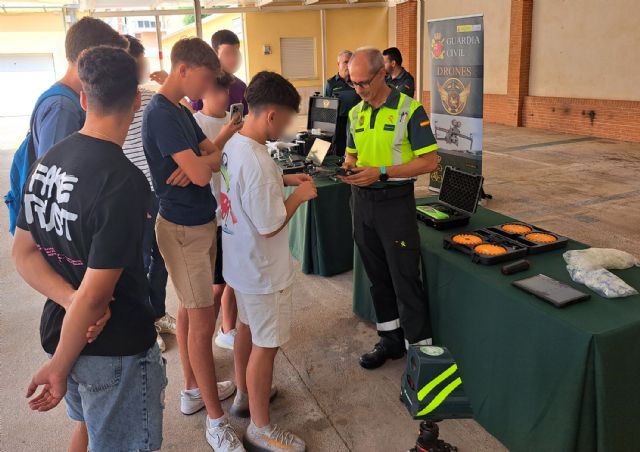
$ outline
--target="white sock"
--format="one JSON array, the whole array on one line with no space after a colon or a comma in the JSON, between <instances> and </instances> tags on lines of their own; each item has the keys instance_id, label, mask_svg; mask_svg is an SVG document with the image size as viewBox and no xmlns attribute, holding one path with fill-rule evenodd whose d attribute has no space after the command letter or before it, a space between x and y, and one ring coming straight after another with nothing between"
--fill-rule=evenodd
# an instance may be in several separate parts
<instances>
[{"instance_id":1,"label":"white sock","mask_svg":"<svg viewBox=\"0 0 640 452\"><path fill-rule=\"evenodd\" d=\"M269 424L268 424L263 427L258 427L254 424L252 420L251 421L250 426L254 428L256 430L262 432L268 431L271 429L271 425Z\"/></svg>"},{"instance_id":2,"label":"white sock","mask_svg":"<svg viewBox=\"0 0 640 452\"><path fill-rule=\"evenodd\" d=\"M223 413L223 416L217 419L212 419L208 417L207 418L207 427L210 428L214 428L219 426L226 421L226 417Z\"/></svg>"},{"instance_id":3,"label":"white sock","mask_svg":"<svg viewBox=\"0 0 640 452\"><path fill-rule=\"evenodd\" d=\"M185 394L191 396L196 397L200 397L201 395L200 389L198 388L195 388L191 389L187 389L183 391Z\"/></svg>"}]
</instances>

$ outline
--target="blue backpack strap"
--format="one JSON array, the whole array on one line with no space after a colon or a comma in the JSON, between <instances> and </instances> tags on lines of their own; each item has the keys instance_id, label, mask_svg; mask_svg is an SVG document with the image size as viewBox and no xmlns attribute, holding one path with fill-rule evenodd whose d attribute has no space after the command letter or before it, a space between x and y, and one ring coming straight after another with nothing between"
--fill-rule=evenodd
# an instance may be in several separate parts
<instances>
[{"instance_id":1,"label":"blue backpack strap","mask_svg":"<svg viewBox=\"0 0 640 452\"><path fill-rule=\"evenodd\" d=\"M60 83L56 83L50 87L44 92L41 94L37 100L31 115L30 128L34 127L32 123L36 113L42 102L48 98L54 96L63 96L71 100L76 105L78 109L82 110L78 95L69 87Z\"/></svg>"},{"instance_id":2,"label":"blue backpack strap","mask_svg":"<svg viewBox=\"0 0 640 452\"><path fill-rule=\"evenodd\" d=\"M79 96L69 87L60 83L56 83L42 93L37 100L32 112L30 119L30 133L32 133L36 113L43 101L52 96L63 96L71 100L78 109L83 110L79 100ZM36 159L36 154L33 145L33 138L29 136L29 159L32 164Z\"/></svg>"},{"instance_id":3,"label":"blue backpack strap","mask_svg":"<svg viewBox=\"0 0 640 452\"><path fill-rule=\"evenodd\" d=\"M30 118L30 128L21 144L14 154L10 171L10 189L5 198L5 202L9 210L9 229L12 235L15 230L18 215L22 201L22 192L30 168L36 160L36 154L33 142L32 132L34 119L37 111L44 100L52 96L63 96L69 99L81 110L81 106L77 94L68 87L61 84L55 84L40 95L35 105Z\"/></svg>"}]
</instances>

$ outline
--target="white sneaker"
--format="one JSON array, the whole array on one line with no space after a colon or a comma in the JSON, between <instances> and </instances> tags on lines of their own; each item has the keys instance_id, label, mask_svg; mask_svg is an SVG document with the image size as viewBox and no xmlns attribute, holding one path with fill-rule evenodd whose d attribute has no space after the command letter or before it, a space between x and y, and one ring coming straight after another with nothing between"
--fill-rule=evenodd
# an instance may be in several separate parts
<instances>
[{"instance_id":1,"label":"white sneaker","mask_svg":"<svg viewBox=\"0 0 640 452\"><path fill-rule=\"evenodd\" d=\"M200 392L194 395L181 390L181 412L186 415L192 415L203 409L205 405ZM231 397L236 392L236 385L231 381L224 381L222 382L218 382L217 385L219 400L222 401Z\"/></svg>"},{"instance_id":2,"label":"white sneaker","mask_svg":"<svg viewBox=\"0 0 640 452\"><path fill-rule=\"evenodd\" d=\"M184 391L181 391L181 402L180 409L183 414L187 415L191 415L196 413L205 407L205 404L199 391L196 395L189 394Z\"/></svg>"},{"instance_id":3,"label":"white sneaker","mask_svg":"<svg viewBox=\"0 0 640 452\"><path fill-rule=\"evenodd\" d=\"M215 343L218 347L226 349L233 350L234 346L234 342L236 334L236 329L233 329L226 333L223 332L222 328L220 328L215 338Z\"/></svg>"},{"instance_id":4,"label":"white sneaker","mask_svg":"<svg viewBox=\"0 0 640 452\"><path fill-rule=\"evenodd\" d=\"M224 381L222 382L218 382L217 385L219 400L222 401L227 399L234 395L236 391L236 384L232 381Z\"/></svg>"},{"instance_id":5,"label":"white sneaker","mask_svg":"<svg viewBox=\"0 0 640 452\"><path fill-rule=\"evenodd\" d=\"M157 334L156 341L161 353L165 352L166 348L166 345L160 333L160 329L157 325L155 326Z\"/></svg>"},{"instance_id":6,"label":"white sneaker","mask_svg":"<svg viewBox=\"0 0 640 452\"><path fill-rule=\"evenodd\" d=\"M168 313L162 317L154 322L158 330L159 327L159 333L167 334L171 334L176 335L176 319Z\"/></svg>"},{"instance_id":7,"label":"white sneaker","mask_svg":"<svg viewBox=\"0 0 640 452\"><path fill-rule=\"evenodd\" d=\"M206 425L206 440L215 452L245 452L245 449L232 426L228 422L226 419L219 425L215 427L209 427L208 418L207 416Z\"/></svg>"}]
</instances>

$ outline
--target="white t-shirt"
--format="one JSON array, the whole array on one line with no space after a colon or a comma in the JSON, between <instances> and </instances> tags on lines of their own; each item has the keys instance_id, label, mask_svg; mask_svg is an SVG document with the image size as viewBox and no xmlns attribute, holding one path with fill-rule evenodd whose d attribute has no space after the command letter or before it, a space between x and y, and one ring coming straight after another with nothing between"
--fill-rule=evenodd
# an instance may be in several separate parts
<instances>
[{"instance_id":1,"label":"white t-shirt","mask_svg":"<svg viewBox=\"0 0 640 452\"><path fill-rule=\"evenodd\" d=\"M271 159L266 146L237 132L226 144L223 151L221 173L221 223L223 234L223 276L227 283L237 291L248 294L268 294L277 292L288 287L293 283L294 275L293 264L288 242L288 230L286 226L276 235L267 239L263 234L269 234L279 229L286 220L285 195L282 174L275 162Z\"/></svg>"},{"instance_id":2,"label":"white t-shirt","mask_svg":"<svg viewBox=\"0 0 640 452\"><path fill-rule=\"evenodd\" d=\"M212 141L218 136L224 125L228 123L230 115L228 111L225 118L218 118L206 115L199 111L194 114L194 118L207 138ZM220 172L214 172L210 184L217 203L217 209L216 214L219 225L220 223L220 207L221 203L220 198Z\"/></svg>"}]
</instances>

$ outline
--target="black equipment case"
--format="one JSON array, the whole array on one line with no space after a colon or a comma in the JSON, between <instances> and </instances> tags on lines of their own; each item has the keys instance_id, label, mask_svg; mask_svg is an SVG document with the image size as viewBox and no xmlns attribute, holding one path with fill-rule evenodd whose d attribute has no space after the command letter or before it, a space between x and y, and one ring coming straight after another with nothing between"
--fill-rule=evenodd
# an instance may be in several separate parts
<instances>
[{"instance_id":1,"label":"black equipment case","mask_svg":"<svg viewBox=\"0 0 640 452\"><path fill-rule=\"evenodd\" d=\"M406 368L402 377L400 398L413 418L437 420L457 418L473 418L472 408L465 394L458 368L451 354L445 347L411 345L408 351Z\"/></svg>"},{"instance_id":2,"label":"black equipment case","mask_svg":"<svg viewBox=\"0 0 640 452\"><path fill-rule=\"evenodd\" d=\"M333 143L336 131L340 101L338 97L324 97L317 93L309 98L307 130L297 134L296 139L299 154L306 156L310 150L316 138L319 138ZM311 132L315 129L319 129L321 133L316 135Z\"/></svg>"},{"instance_id":3,"label":"black equipment case","mask_svg":"<svg viewBox=\"0 0 640 452\"><path fill-rule=\"evenodd\" d=\"M475 175L461 171L447 165L444 171L442 184L440 189L438 201L420 204L417 208L421 206L427 206L435 209L448 215L450 218L442 219L437 219L417 210L417 218L425 224L438 230L444 230L467 225L472 214L476 212L482 188L484 178L480 175Z\"/></svg>"}]
</instances>

